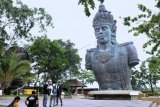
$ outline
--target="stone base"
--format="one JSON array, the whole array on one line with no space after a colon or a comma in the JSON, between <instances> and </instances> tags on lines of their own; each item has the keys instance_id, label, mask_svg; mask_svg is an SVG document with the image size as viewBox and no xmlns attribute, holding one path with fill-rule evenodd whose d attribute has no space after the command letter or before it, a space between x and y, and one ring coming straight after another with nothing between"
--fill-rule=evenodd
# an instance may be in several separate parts
<instances>
[{"instance_id":1,"label":"stone base","mask_svg":"<svg viewBox=\"0 0 160 107\"><path fill-rule=\"evenodd\" d=\"M140 91L128 90L101 90L99 91L91 91L88 93L89 95L94 97L95 100L138 100L139 93L140 94L142 93Z\"/></svg>"},{"instance_id":2,"label":"stone base","mask_svg":"<svg viewBox=\"0 0 160 107\"><path fill-rule=\"evenodd\" d=\"M85 98L83 94L79 94L75 95L72 95L72 99L78 99Z\"/></svg>"}]
</instances>

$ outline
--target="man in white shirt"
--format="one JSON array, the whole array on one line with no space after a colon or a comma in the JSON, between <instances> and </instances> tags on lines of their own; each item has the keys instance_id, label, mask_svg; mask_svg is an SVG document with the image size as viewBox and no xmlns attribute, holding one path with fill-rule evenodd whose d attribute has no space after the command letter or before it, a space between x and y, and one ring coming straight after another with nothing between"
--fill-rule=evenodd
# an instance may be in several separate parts
<instances>
[{"instance_id":1,"label":"man in white shirt","mask_svg":"<svg viewBox=\"0 0 160 107\"><path fill-rule=\"evenodd\" d=\"M55 107L55 103L57 92L56 93L57 88L56 90L56 84L51 84L49 88L50 90L50 103L49 107L52 107L52 100L53 102L53 107Z\"/></svg>"}]
</instances>

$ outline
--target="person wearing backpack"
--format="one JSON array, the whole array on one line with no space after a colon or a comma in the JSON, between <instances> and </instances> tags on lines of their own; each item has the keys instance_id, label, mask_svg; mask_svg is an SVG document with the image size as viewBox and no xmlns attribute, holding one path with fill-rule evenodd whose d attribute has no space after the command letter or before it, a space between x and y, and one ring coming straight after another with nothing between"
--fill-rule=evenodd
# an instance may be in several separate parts
<instances>
[{"instance_id":1,"label":"person wearing backpack","mask_svg":"<svg viewBox=\"0 0 160 107\"><path fill-rule=\"evenodd\" d=\"M12 102L11 101L11 105L10 103L7 107L19 107L18 104L18 103L20 99L19 95L18 97L17 95Z\"/></svg>"},{"instance_id":2,"label":"person wearing backpack","mask_svg":"<svg viewBox=\"0 0 160 107\"><path fill-rule=\"evenodd\" d=\"M52 107L52 104L53 106L54 107L55 107L56 96L57 94L56 84L52 84L52 86L51 84L49 88L50 90L50 103L49 107ZM53 104L52 103L53 100Z\"/></svg>"}]
</instances>

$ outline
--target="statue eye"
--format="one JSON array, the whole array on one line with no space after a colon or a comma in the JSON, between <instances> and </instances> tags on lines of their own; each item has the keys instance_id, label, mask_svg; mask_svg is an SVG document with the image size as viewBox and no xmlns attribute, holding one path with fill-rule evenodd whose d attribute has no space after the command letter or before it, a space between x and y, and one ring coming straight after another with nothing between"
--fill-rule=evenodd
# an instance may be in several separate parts
<instances>
[{"instance_id":1,"label":"statue eye","mask_svg":"<svg viewBox=\"0 0 160 107\"><path fill-rule=\"evenodd\" d=\"M101 31L104 31L108 29L108 27L107 26L103 26L101 29L103 30Z\"/></svg>"},{"instance_id":2,"label":"statue eye","mask_svg":"<svg viewBox=\"0 0 160 107\"><path fill-rule=\"evenodd\" d=\"M95 32L99 32L100 30L100 28L95 28Z\"/></svg>"}]
</instances>

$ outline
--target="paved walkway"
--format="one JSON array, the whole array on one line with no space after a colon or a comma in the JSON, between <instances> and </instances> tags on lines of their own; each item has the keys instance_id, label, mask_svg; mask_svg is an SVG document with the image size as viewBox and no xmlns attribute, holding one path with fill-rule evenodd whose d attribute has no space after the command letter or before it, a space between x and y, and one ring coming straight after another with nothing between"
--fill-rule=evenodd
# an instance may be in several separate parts
<instances>
[{"instance_id":1,"label":"paved walkway","mask_svg":"<svg viewBox=\"0 0 160 107\"><path fill-rule=\"evenodd\" d=\"M152 103L153 102L147 101L138 101L122 100L99 100L83 99L63 99L63 107L156 107L156 105L155 104L151 105ZM0 97L0 107L5 107L1 105L7 105L14 99L12 98L4 98ZM25 97L22 97L19 103L19 107L26 107L24 101L25 103ZM40 97L39 100L39 107L43 107L42 104L42 97ZM55 106L57 107L61 107L60 104L59 106ZM49 99L47 104L48 105L49 103Z\"/></svg>"}]
</instances>

